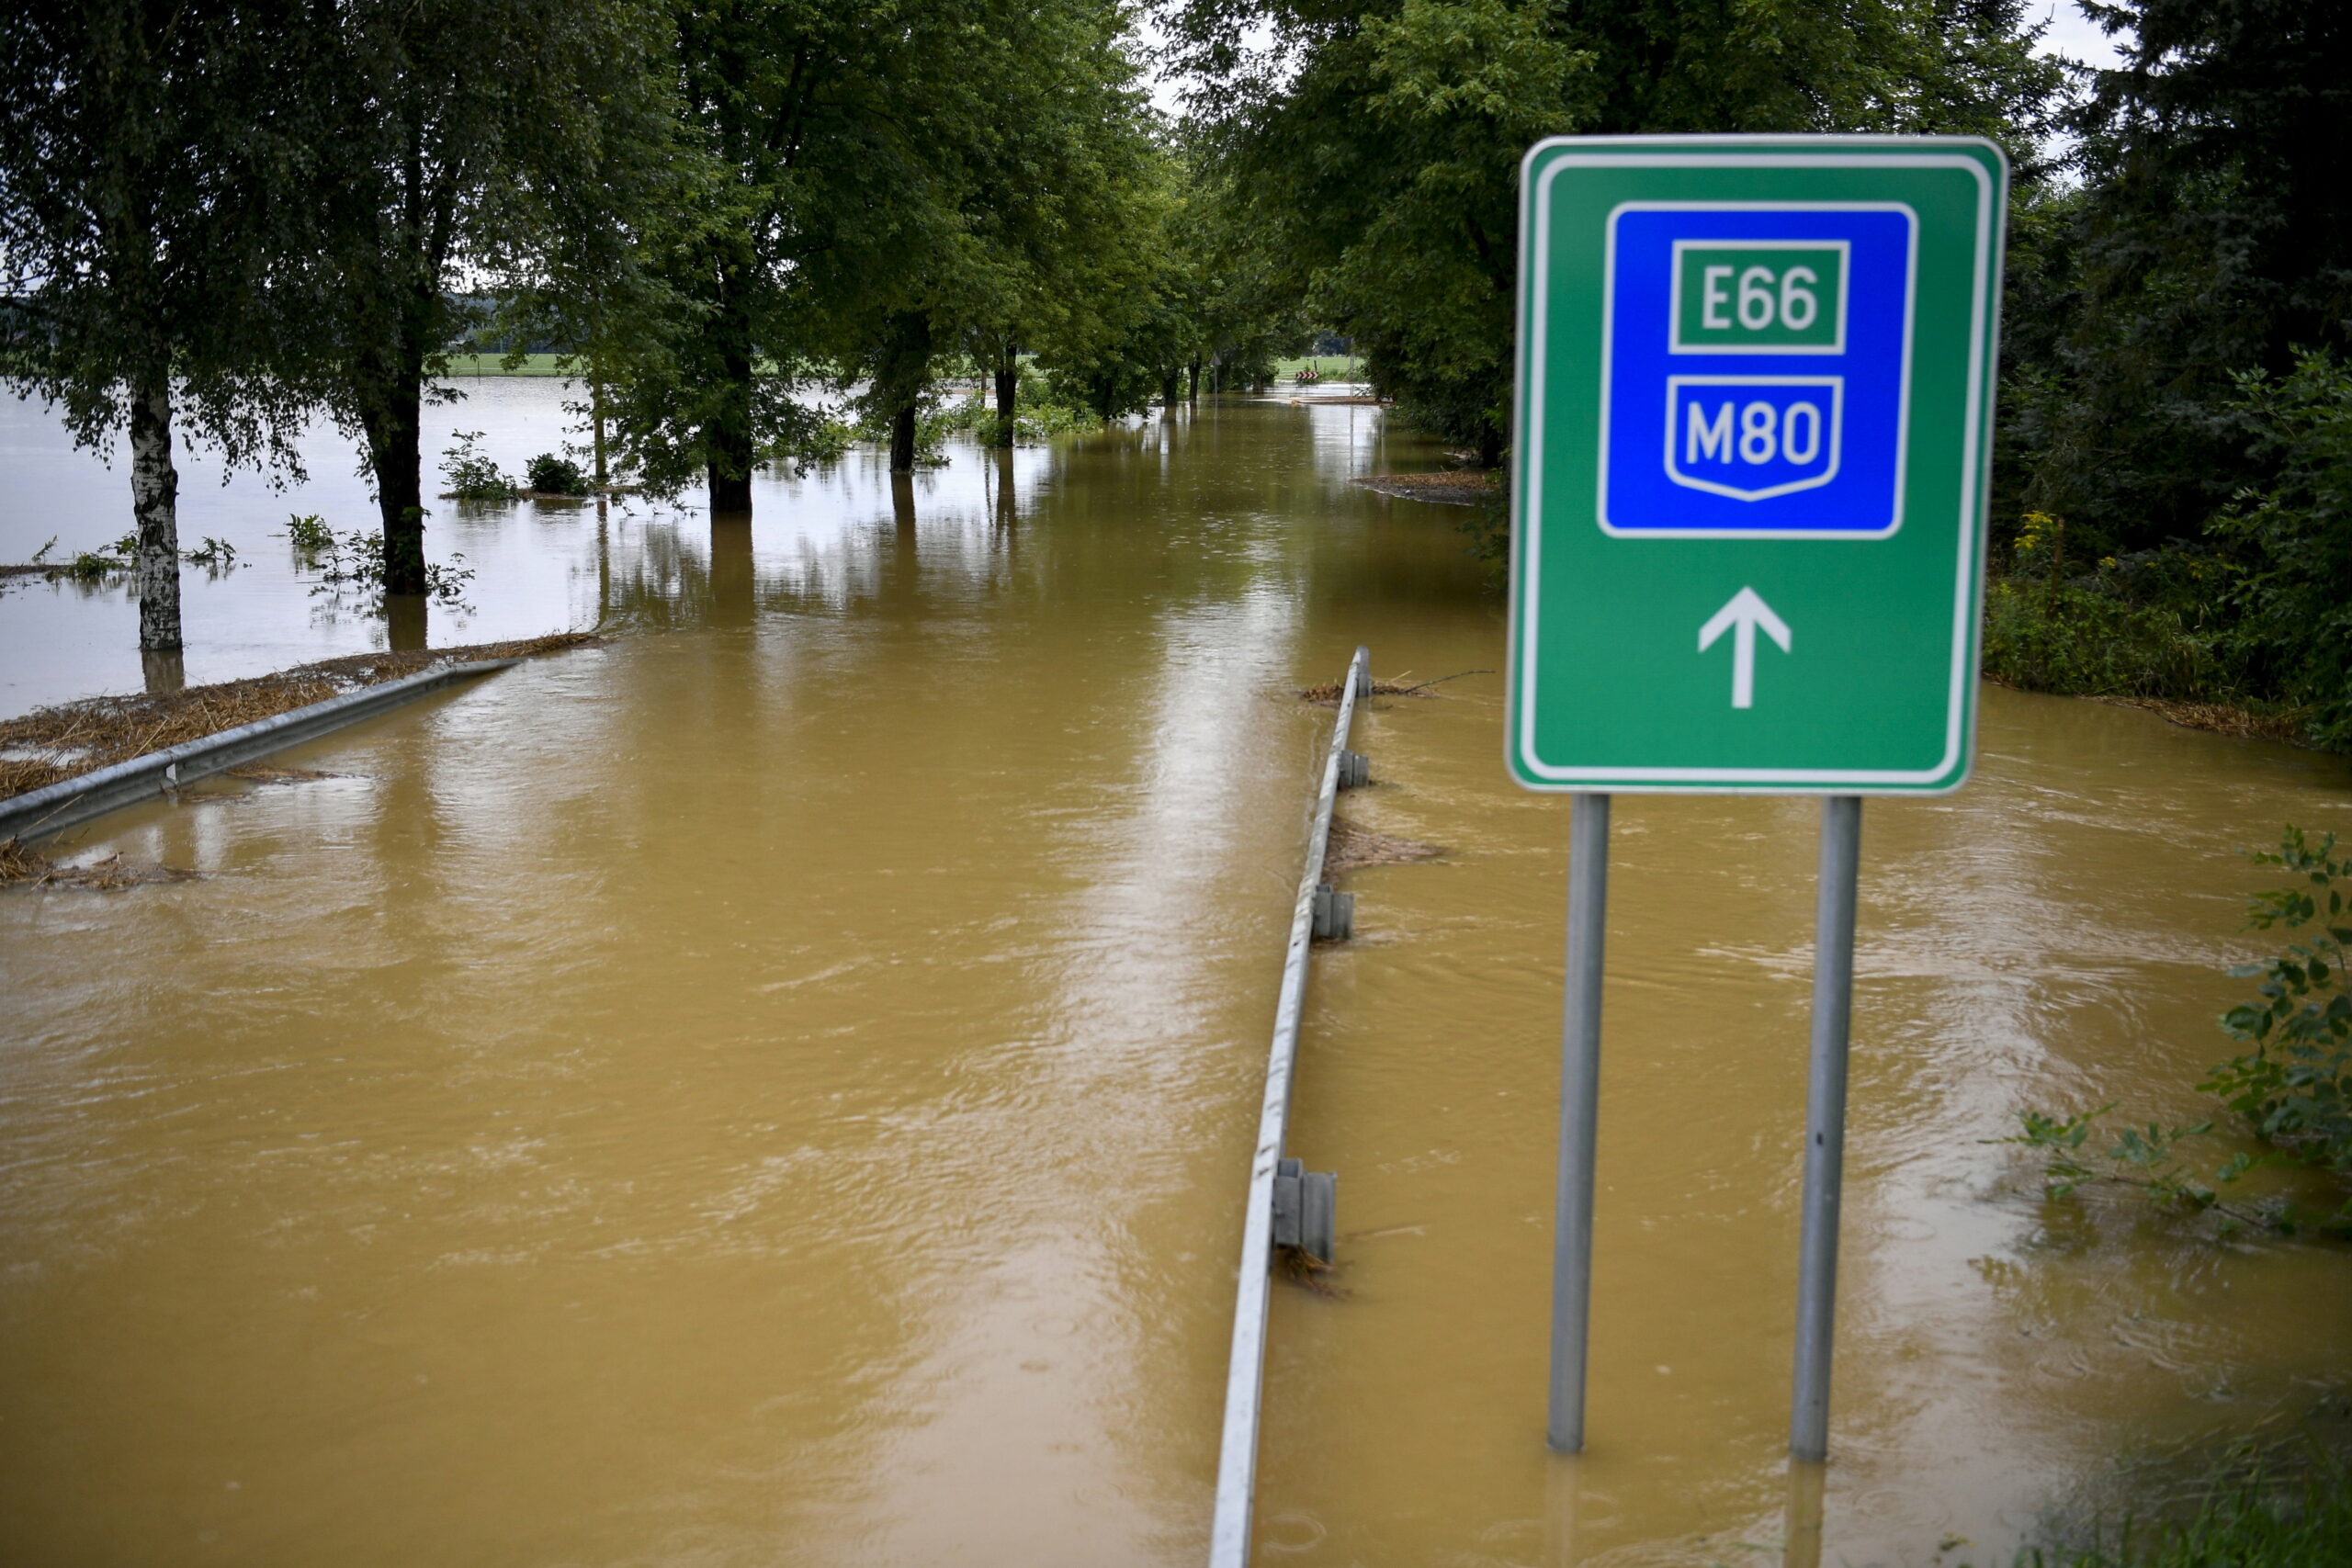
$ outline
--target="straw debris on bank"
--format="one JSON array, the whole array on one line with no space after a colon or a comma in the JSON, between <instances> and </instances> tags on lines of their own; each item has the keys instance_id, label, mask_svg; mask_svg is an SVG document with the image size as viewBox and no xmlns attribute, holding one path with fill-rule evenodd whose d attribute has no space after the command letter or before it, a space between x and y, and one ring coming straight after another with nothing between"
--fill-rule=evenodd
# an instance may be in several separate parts
<instances>
[{"instance_id":1,"label":"straw debris on bank","mask_svg":"<svg viewBox=\"0 0 2352 1568\"><path fill-rule=\"evenodd\" d=\"M1498 493L1501 477L1498 471L1466 470L1447 470L1438 472L1369 476L1351 479L1351 483L1385 496L1442 504L1474 506Z\"/></svg>"},{"instance_id":2,"label":"straw debris on bank","mask_svg":"<svg viewBox=\"0 0 2352 1568\"><path fill-rule=\"evenodd\" d=\"M0 798L16 795L121 761L266 718L357 689L413 674L437 664L541 655L609 640L593 633L563 633L517 641L347 656L259 677L159 694L100 697L48 708L0 723Z\"/></svg>"},{"instance_id":3,"label":"straw debris on bank","mask_svg":"<svg viewBox=\"0 0 2352 1568\"><path fill-rule=\"evenodd\" d=\"M2294 710L2282 713L2258 713L2233 705L2133 696L2094 696L2092 700L2113 705L2143 709L2154 713L2177 726L2242 739L2266 739L2309 746L2308 732L2311 716L2307 710Z\"/></svg>"},{"instance_id":4,"label":"straw debris on bank","mask_svg":"<svg viewBox=\"0 0 2352 1568\"><path fill-rule=\"evenodd\" d=\"M192 871L125 861L119 852L85 865L63 864L48 859L13 839L0 840L0 886L23 886L74 887L94 890L114 890L145 884L187 881L198 874Z\"/></svg>"}]
</instances>

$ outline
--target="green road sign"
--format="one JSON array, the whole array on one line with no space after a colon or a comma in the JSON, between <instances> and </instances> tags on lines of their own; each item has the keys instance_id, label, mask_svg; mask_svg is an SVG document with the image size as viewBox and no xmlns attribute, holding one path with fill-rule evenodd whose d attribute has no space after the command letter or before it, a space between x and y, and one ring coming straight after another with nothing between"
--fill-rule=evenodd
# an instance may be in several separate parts
<instances>
[{"instance_id":1,"label":"green road sign","mask_svg":"<svg viewBox=\"0 0 2352 1568\"><path fill-rule=\"evenodd\" d=\"M1938 794L1958 786L1972 763L1984 525L2007 171L1999 150L1974 138L1648 137L1552 139L1531 150L1522 170L1512 649L1507 755L1515 778L1535 790Z\"/></svg>"}]
</instances>

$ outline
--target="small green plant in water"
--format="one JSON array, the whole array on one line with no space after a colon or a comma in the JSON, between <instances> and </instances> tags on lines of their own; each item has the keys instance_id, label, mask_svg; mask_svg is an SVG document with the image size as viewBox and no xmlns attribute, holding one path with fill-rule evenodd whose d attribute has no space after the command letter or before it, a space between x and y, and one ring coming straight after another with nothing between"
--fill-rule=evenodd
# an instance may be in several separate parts
<instances>
[{"instance_id":1,"label":"small green plant in water","mask_svg":"<svg viewBox=\"0 0 2352 1568\"><path fill-rule=\"evenodd\" d=\"M320 514L290 514L286 536L298 553L307 556L313 556L333 551L335 544L334 536Z\"/></svg>"},{"instance_id":2,"label":"small green plant in water","mask_svg":"<svg viewBox=\"0 0 2352 1568\"><path fill-rule=\"evenodd\" d=\"M312 592L338 596L353 591L380 595L386 576L384 544L381 534L360 528L340 537L329 532L327 547L311 552L321 580ZM466 557L454 551L448 563L425 562L425 598L448 605L462 605L465 584L474 577L474 570L462 564Z\"/></svg>"},{"instance_id":3,"label":"small green plant in water","mask_svg":"<svg viewBox=\"0 0 2352 1568\"><path fill-rule=\"evenodd\" d=\"M185 552L182 558L189 564L200 565L216 570L225 570L233 564L236 552L234 547L227 541L206 535L202 539L198 548Z\"/></svg>"},{"instance_id":4,"label":"small green plant in water","mask_svg":"<svg viewBox=\"0 0 2352 1568\"><path fill-rule=\"evenodd\" d=\"M456 432L457 445L446 450L442 468L452 488L447 493L452 499L483 502L508 501L515 499L519 491L492 460L479 451L477 445L483 432Z\"/></svg>"},{"instance_id":5,"label":"small green plant in water","mask_svg":"<svg viewBox=\"0 0 2352 1568\"><path fill-rule=\"evenodd\" d=\"M2352 1237L2352 995L2344 988L2344 969L2352 933L2352 856L2338 857L2333 833L2313 839L2289 825L2277 851L2253 853L2254 863L2285 869L2296 881L2251 899L2249 928L2309 932L2271 961L2231 968L2233 977L2260 979L2256 999L2231 1009L2220 1021L2225 1032L2252 1048L2212 1069L2197 1088L2219 1099L2260 1145L2260 1153L2240 1150L2219 1166L2209 1186L2195 1178L2181 1145L2211 1133L2213 1122L2128 1129L2104 1146L2092 1144L2093 1132L2112 1106L2069 1115L2023 1110L2019 1134L1998 1141L2043 1151L2045 1190L2062 1200L2095 1181L2135 1187L2171 1208L2221 1213L2231 1226L2254 1223L2289 1234L2312 1230ZM2254 1209L2222 1202L2217 1191L2261 1168L2314 1173L2333 1188L2334 1209L2313 1214L2284 1201Z\"/></svg>"},{"instance_id":6,"label":"small green plant in water","mask_svg":"<svg viewBox=\"0 0 2352 1568\"><path fill-rule=\"evenodd\" d=\"M552 453L542 453L531 458L526 468L526 488L533 492L571 496L587 494L591 487L589 478L577 462L569 457Z\"/></svg>"},{"instance_id":7,"label":"small green plant in water","mask_svg":"<svg viewBox=\"0 0 2352 1568\"><path fill-rule=\"evenodd\" d=\"M132 533L96 550L80 550L69 560L47 567L46 574L49 579L92 582L130 571L135 567L138 548L137 534ZM53 537L36 558L37 564L56 543Z\"/></svg>"}]
</instances>

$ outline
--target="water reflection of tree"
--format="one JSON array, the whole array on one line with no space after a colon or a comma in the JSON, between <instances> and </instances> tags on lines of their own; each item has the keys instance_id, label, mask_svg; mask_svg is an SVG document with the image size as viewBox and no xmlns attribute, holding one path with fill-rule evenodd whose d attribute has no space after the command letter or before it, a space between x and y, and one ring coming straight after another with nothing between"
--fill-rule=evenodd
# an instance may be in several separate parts
<instances>
[{"instance_id":1,"label":"water reflection of tree","mask_svg":"<svg viewBox=\"0 0 2352 1568\"><path fill-rule=\"evenodd\" d=\"M711 591L709 565L705 556L698 552L677 520L650 521L639 533L638 547L617 570L607 568L605 601L607 615L619 625L647 629L671 629L699 625Z\"/></svg>"}]
</instances>

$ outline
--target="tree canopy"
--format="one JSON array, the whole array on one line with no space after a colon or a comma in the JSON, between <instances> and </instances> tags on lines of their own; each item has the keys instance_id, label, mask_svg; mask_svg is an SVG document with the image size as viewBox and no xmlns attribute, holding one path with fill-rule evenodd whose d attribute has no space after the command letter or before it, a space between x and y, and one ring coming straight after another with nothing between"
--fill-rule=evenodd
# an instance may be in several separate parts
<instances>
[{"instance_id":1,"label":"tree canopy","mask_svg":"<svg viewBox=\"0 0 2352 1568\"><path fill-rule=\"evenodd\" d=\"M303 411L300 391L277 371L277 346L288 337L282 277L303 247L304 142L274 114L281 86L274 51L292 7L224 3L175 5L117 3L11 7L0 15L0 280L7 298L0 350L17 393L53 400L76 443L107 452L119 429L130 430L141 648L164 652L181 647L174 423L217 445L232 463L294 460L288 439Z\"/></svg>"},{"instance_id":2,"label":"tree canopy","mask_svg":"<svg viewBox=\"0 0 2352 1568\"><path fill-rule=\"evenodd\" d=\"M1168 12L1176 57L1193 74L1194 121L1309 315L1353 337L1374 379L1416 418L1494 461L1508 439L1519 161L1532 141L1550 134L1697 131L1965 131L1993 135L2024 152L2057 73L2033 55L2019 0L1768 0L1729 8L1712 0L1174 0ZM1257 53L1238 43L1255 28L1272 41Z\"/></svg>"}]
</instances>

